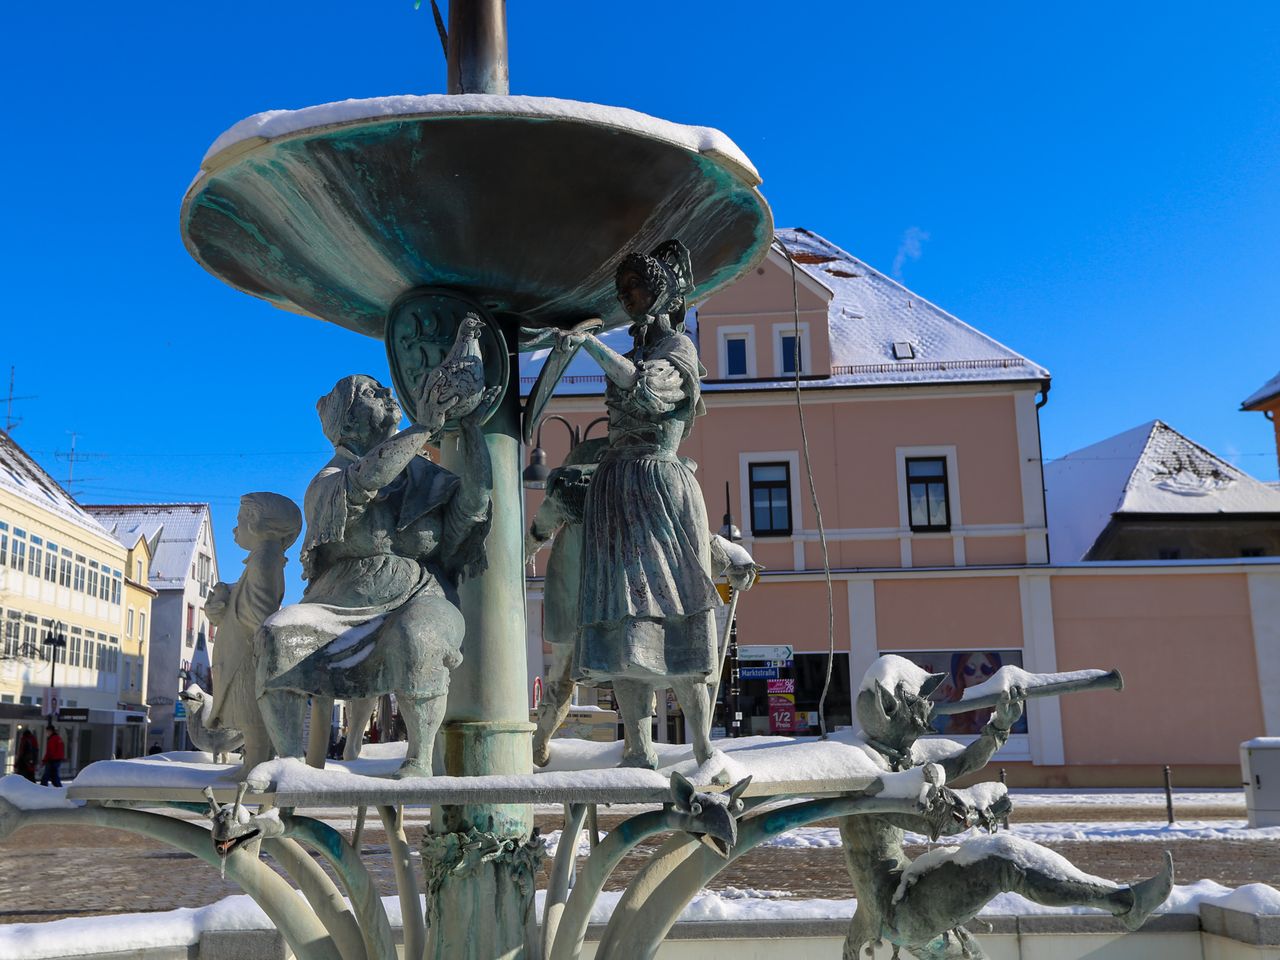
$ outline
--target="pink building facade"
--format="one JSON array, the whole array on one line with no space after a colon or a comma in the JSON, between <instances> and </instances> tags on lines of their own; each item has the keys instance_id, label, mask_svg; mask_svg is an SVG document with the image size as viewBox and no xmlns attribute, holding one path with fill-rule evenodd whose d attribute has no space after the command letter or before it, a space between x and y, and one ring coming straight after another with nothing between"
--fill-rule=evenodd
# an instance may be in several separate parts
<instances>
[{"instance_id":1,"label":"pink building facade","mask_svg":"<svg viewBox=\"0 0 1280 960\"><path fill-rule=\"evenodd\" d=\"M828 606L820 538L810 495L794 385L798 326L801 390L811 469L825 527L833 585L835 672L825 711L829 727L853 724L850 698L867 666L882 653L898 653L950 675L953 695L1008 662L1036 672L1115 667L1125 675L1126 690L1035 701L999 758L1012 783L1052 785L1158 784L1167 763L1179 784L1239 784L1238 744L1249 737L1280 734L1280 564L1273 559L1104 563L1050 556L1038 413L1049 391L1049 371L975 330L815 234L790 229L779 233L791 258L774 249L756 272L698 307L696 338L707 376L703 391L708 410L680 451L697 463L712 528L719 528L726 500L746 547L768 569L738 608L740 645L792 645L796 657L777 674L795 680L795 733L812 729L826 666ZM550 409L582 429L602 414L603 380L574 377ZM769 707L768 682L763 678L743 681L746 733L780 732ZM531 653L540 648L542 566L533 566L529 586ZM561 462L568 450L568 431L551 424L541 435L550 466ZM942 732L963 740L983 718L960 715ZM527 507L531 517L541 494L530 491Z\"/></svg>"}]
</instances>

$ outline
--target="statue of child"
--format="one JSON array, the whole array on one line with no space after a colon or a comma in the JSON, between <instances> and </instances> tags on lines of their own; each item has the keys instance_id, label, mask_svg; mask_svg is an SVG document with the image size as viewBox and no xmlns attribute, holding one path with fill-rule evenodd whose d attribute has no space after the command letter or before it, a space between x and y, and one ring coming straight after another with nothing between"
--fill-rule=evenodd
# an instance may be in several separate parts
<instances>
[{"instance_id":1,"label":"statue of child","mask_svg":"<svg viewBox=\"0 0 1280 960\"><path fill-rule=\"evenodd\" d=\"M248 551L244 575L235 584L217 583L206 602L205 613L218 630L212 657L215 699L210 727L238 729L244 734L243 766L233 779L242 779L252 767L271 758L272 745L255 696L256 652L252 641L264 619L279 609L284 595L285 550L295 542L302 528L302 513L293 501L276 493L260 492L243 495L233 536L237 545Z\"/></svg>"}]
</instances>

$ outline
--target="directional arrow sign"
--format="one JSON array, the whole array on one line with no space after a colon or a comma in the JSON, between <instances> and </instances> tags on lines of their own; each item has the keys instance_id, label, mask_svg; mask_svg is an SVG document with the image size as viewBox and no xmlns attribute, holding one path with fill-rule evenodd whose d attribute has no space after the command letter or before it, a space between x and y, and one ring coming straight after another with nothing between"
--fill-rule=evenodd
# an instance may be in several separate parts
<instances>
[{"instance_id":1,"label":"directional arrow sign","mask_svg":"<svg viewBox=\"0 0 1280 960\"><path fill-rule=\"evenodd\" d=\"M739 645L738 650L738 660L755 661L784 661L792 658L794 651L791 645L781 644L783 645Z\"/></svg>"}]
</instances>

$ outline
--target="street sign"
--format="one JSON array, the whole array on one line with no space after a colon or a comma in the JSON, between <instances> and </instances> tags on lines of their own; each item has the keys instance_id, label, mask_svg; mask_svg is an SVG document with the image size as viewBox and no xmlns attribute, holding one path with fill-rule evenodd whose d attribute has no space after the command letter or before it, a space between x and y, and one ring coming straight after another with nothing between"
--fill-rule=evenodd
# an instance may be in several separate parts
<instances>
[{"instance_id":1,"label":"street sign","mask_svg":"<svg viewBox=\"0 0 1280 960\"><path fill-rule=\"evenodd\" d=\"M782 644L778 645L738 645L738 660L761 661L791 660L795 651L792 645Z\"/></svg>"},{"instance_id":2,"label":"street sign","mask_svg":"<svg viewBox=\"0 0 1280 960\"><path fill-rule=\"evenodd\" d=\"M89 718L89 708L69 707L64 707L58 710L57 716L58 722L87 722Z\"/></svg>"},{"instance_id":3,"label":"street sign","mask_svg":"<svg viewBox=\"0 0 1280 960\"><path fill-rule=\"evenodd\" d=\"M778 676L778 668L775 666L751 666L749 667L741 667L739 671L739 678L745 680L775 680Z\"/></svg>"}]
</instances>

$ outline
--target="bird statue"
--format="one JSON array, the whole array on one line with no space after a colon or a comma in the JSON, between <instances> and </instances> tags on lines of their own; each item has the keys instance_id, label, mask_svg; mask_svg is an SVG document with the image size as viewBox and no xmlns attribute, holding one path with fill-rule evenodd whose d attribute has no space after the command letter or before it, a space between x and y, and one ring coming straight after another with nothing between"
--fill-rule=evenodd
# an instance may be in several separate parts
<instances>
[{"instance_id":1,"label":"bird statue","mask_svg":"<svg viewBox=\"0 0 1280 960\"><path fill-rule=\"evenodd\" d=\"M485 324L476 314L467 314L460 323L453 346L440 364L427 376L419 395L416 422L434 436L443 430L447 421L456 422L492 400L499 388L486 389L484 362L479 342Z\"/></svg>"},{"instance_id":2,"label":"bird statue","mask_svg":"<svg viewBox=\"0 0 1280 960\"><path fill-rule=\"evenodd\" d=\"M227 755L232 751L240 748L243 743L243 734L237 729L208 726L213 714L214 702L212 695L207 693L197 684L192 683L179 696L187 706L188 734L193 744L199 749L212 754L215 763L227 762Z\"/></svg>"}]
</instances>

